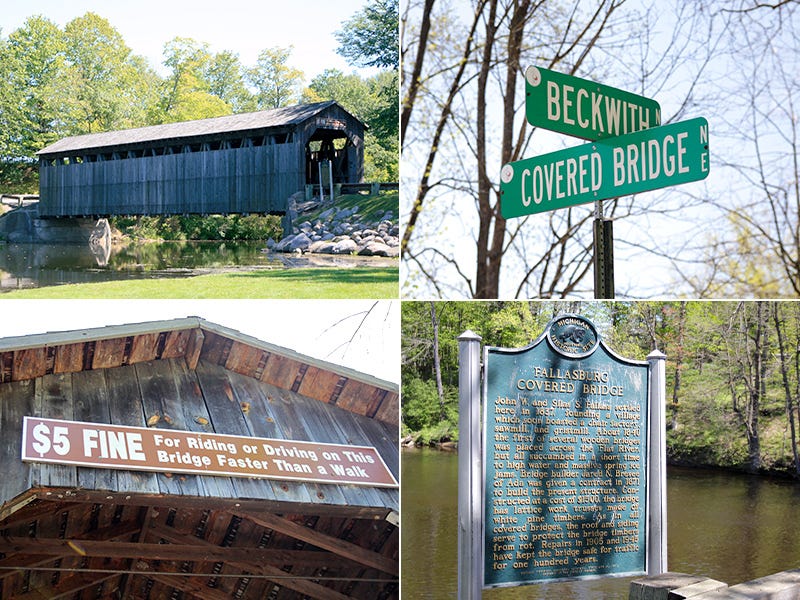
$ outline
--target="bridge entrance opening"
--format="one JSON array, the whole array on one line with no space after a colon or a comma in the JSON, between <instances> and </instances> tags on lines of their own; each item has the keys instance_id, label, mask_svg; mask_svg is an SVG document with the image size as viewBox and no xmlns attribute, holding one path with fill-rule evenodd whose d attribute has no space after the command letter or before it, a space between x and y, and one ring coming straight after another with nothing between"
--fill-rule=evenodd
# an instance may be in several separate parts
<instances>
[{"instance_id":1,"label":"bridge entrance opening","mask_svg":"<svg viewBox=\"0 0 800 600\"><path fill-rule=\"evenodd\" d=\"M324 129L318 129L311 137L306 146L306 184L319 184L319 163L331 160L333 176L333 183L343 183L350 182L349 163L349 152L354 147L344 131Z\"/></svg>"}]
</instances>

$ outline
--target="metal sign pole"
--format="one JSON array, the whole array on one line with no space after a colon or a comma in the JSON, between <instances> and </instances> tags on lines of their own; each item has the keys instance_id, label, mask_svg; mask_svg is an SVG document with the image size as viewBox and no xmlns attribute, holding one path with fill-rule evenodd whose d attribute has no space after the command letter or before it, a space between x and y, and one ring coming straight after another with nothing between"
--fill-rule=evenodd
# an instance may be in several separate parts
<instances>
[{"instance_id":1,"label":"metal sign pole","mask_svg":"<svg viewBox=\"0 0 800 600\"><path fill-rule=\"evenodd\" d=\"M459 348L459 438L458 461L459 474L458 483L458 600L479 600L481 596L482 571L481 566L481 552L482 478L480 438L480 403L481 393L480 336L469 330L458 336Z\"/></svg>"},{"instance_id":2,"label":"metal sign pole","mask_svg":"<svg viewBox=\"0 0 800 600\"><path fill-rule=\"evenodd\" d=\"M649 433L648 484L647 488L649 532L647 554L647 576L657 575L667 571L667 510L666 487L666 427L665 406L666 400L665 377L666 355L655 349L647 358L649 365L649 410L648 421Z\"/></svg>"},{"instance_id":3,"label":"metal sign pole","mask_svg":"<svg viewBox=\"0 0 800 600\"><path fill-rule=\"evenodd\" d=\"M603 217L603 202L600 200L595 202L594 235L594 271L595 299L614 299L615 294L614 287L613 242L613 221Z\"/></svg>"}]
</instances>

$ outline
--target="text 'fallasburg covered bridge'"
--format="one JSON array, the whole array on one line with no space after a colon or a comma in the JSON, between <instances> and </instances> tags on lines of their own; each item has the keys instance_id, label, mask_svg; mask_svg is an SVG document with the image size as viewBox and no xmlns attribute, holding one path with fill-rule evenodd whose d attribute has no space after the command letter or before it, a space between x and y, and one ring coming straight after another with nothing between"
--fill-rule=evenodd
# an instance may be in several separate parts
<instances>
[{"instance_id":1,"label":"text 'fallasburg covered bridge'","mask_svg":"<svg viewBox=\"0 0 800 600\"><path fill-rule=\"evenodd\" d=\"M286 211L289 196L303 189L306 184L318 182L318 163L331 159L334 183L357 183L363 179L363 152L364 124L332 101L220 117L64 138L38 152L40 167L40 192L39 217L78 217L91 216L256 213L280 214Z\"/></svg>"}]
</instances>

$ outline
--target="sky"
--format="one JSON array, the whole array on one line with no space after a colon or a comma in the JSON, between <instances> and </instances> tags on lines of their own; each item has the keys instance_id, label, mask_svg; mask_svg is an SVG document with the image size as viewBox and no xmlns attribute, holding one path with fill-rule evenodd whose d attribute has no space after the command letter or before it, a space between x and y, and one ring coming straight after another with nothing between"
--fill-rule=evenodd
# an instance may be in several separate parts
<instances>
[{"instance_id":1,"label":"sky","mask_svg":"<svg viewBox=\"0 0 800 600\"><path fill-rule=\"evenodd\" d=\"M260 49L294 46L290 59L290 65L303 71L306 83L329 67L368 76L372 71L352 68L335 51L339 44L333 35L355 13L362 9L367 0L302 0L298 3L272 0L228 0L224 2L205 0L138 0L134 2L114 0L3 0L0 16L0 33L4 38L22 25L29 16L41 14L53 21L62 28L71 20L91 11L108 20L120 33L134 54L144 56L159 73L165 75L166 69L161 63L164 44L175 37L186 37L208 43L212 52L227 50L237 53L243 65L254 66Z\"/></svg>"},{"instance_id":2,"label":"sky","mask_svg":"<svg viewBox=\"0 0 800 600\"><path fill-rule=\"evenodd\" d=\"M163 320L196 316L254 337L260 340L291 349L303 354L357 370L396 384L400 382L400 301L346 300L54 300L4 300L0 306L0 338L24 335ZM357 332L352 344L347 342Z\"/></svg>"}]
</instances>

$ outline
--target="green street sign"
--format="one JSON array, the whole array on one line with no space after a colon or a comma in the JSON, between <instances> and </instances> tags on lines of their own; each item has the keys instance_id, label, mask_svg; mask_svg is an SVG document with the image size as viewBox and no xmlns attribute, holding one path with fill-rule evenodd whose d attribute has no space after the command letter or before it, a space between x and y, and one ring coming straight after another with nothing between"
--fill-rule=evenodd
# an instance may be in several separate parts
<instances>
[{"instance_id":1,"label":"green street sign","mask_svg":"<svg viewBox=\"0 0 800 600\"><path fill-rule=\"evenodd\" d=\"M598 83L543 68L531 66L526 71L526 118L531 125L593 141L615 137L659 126L661 121L660 105L654 100Z\"/></svg>"},{"instance_id":2,"label":"green street sign","mask_svg":"<svg viewBox=\"0 0 800 600\"><path fill-rule=\"evenodd\" d=\"M501 171L501 210L503 217L510 218L548 211L594 201L618 197L704 179L709 172L708 121L702 117L562 150L504 165Z\"/></svg>"}]
</instances>

